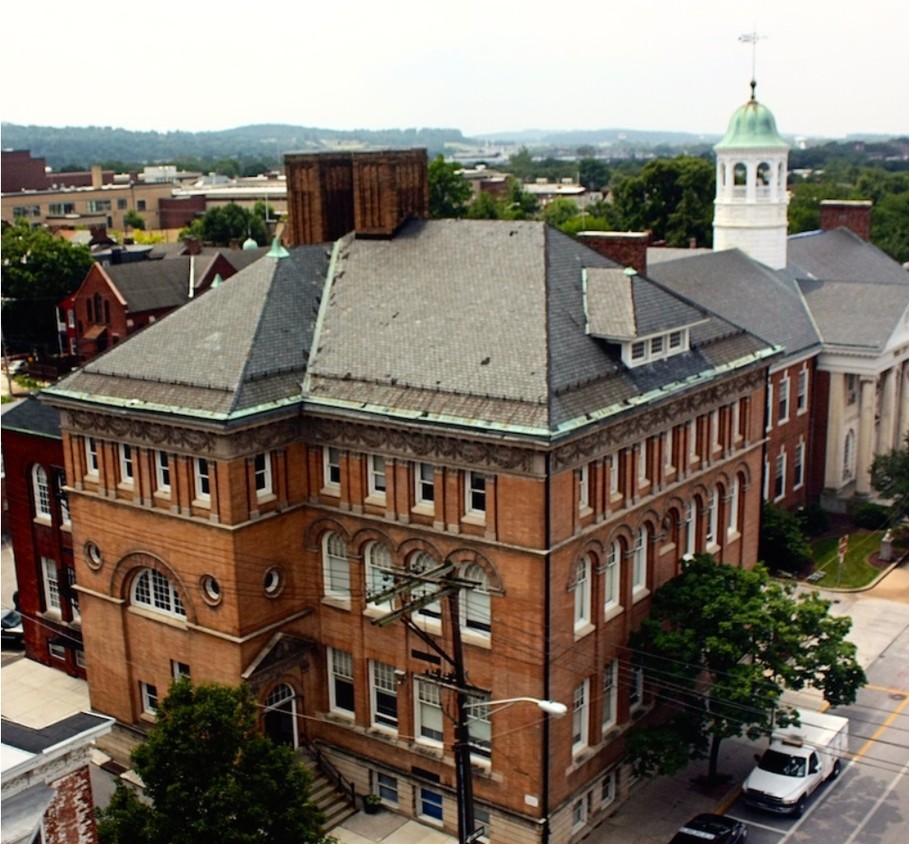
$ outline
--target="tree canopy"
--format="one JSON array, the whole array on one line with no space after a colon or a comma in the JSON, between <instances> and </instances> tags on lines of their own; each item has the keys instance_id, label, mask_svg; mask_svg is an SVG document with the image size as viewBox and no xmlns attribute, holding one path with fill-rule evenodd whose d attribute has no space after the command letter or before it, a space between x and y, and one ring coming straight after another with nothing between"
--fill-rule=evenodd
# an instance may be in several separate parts
<instances>
[{"instance_id":1,"label":"tree canopy","mask_svg":"<svg viewBox=\"0 0 909 844\"><path fill-rule=\"evenodd\" d=\"M60 301L75 291L83 281L93 261L88 247L74 245L42 228L32 228L25 220L17 220L13 226L4 227L2 235L2 256L3 334L9 348L14 351L30 351L37 349L56 351L58 347L56 308Z\"/></svg>"},{"instance_id":2,"label":"tree canopy","mask_svg":"<svg viewBox=\"0 0 909 844\"><path fill-rule=\"evenodd\" d=\"M229 246L232 241L242 241L251 236L261 247L269 243L269 235L264 219L265 207L264 203L258 202L253 212L232 202L225 205L212 207L200 218L193 220L191 224L181 232L181 237L187 235L196 237L206 243L210 243L216 246Z\"/></svg>"},{"instance_id":3,"label":"tree canopy","mask_svg":"<svg viewBox=\"0 0 909 844\"><path fill-rule=\"evenodd\" d=\"M466 213L467 207L472 193L471 186L461 173L461 169L457 164L448 162L440 155L431 161L428 167L429 207L430 217L434 219L463 217Z\"/></svg>"},{"instance_id":4,"label":"tree canopy","mask_svg":"<svg viewBox=\"0 0 909 844\"><path fill-rule=\"evenodd\" d=\"M894 449L887 453L876 455L872 463L871 472L871 484L884 498L892 499L894 515L898 518L906 515L909 511L909 436L907 436L904 449Z\"/></svg>"},{"instance_id":5,"label":"tree canopy","mask_svg":"<svg viewBox=\"0 0 909 844\"><path fill-rule=\"evenodd\" d=\"M761 564L750 570L717 563L710 555L701 554L684 561L682 573L654 592L652 610L630 642L659 703L656 726L636 728L629 736L628 754L640 774L675 773L692 759L709 757L708 779L716 779L721 740L743 734L756 738L795 717L779 704L784 691L813 686L832 706L851 704L867 679L856 659L856 646L847 639L852 619L829 614L830 603L815 593L797 593L791 585L772 580Z\"/></svg>"},{"instance_id":6,"label":"tree canopy","mask_svg":"<svg viewBox=\"0 0 909 844\"><path fill-rule=\"evenodd\" d=\"M194 686L186 678L174 684L159 709L146 741L133 752L133 761L145 787L145 800L121 781L108 807L98 811L98 831L100 844L253 844L312 844L326 842L321 829L322 816L309 800L310 773L295 759L291 749L274 743L258 730L255 702L247 687L236 688L214 684Z\"/></svg>"}]
</instances>

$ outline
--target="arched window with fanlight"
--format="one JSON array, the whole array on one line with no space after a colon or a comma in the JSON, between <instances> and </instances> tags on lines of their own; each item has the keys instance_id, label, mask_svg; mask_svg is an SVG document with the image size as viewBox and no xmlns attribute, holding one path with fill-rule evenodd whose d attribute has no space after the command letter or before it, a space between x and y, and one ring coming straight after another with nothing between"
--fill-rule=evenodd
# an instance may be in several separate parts
<instances>
[{"instance_id":1,"label":"arched window with fanlight","mask_svg":"<svg viewBox=\"0 0 909 844\"><path fill-rule=\"evenodd\" d=\"M35 508L35 517L49 522L52 516L51 505L51 495L47 472L41 464L36 464L32 470L32 486Z\"/></svg>"},{"instance_id":2,"label":"arched window with fanlight","mask_svg":"<svg viewBox=\"0 0 909 844\"><path fill-rule=\"evenodd\" d=\"M350 565L348 557L347 544L342 536L334 532L328 532L323 538L323 571L324 593L327 597L350 599Z\"/></svg>"},{"instance_id":3,"label":"arched window with fanlight","mask_svg":"<svg viewBox=\"0 0 909 844\"><path fill-rule=\"evenodd\" d=\"M462 590L462 600L461 623L466 630L485 636L489 636L491 632L491 597L489 589L489 581L487 573L479 564L474 563L464 567L460 576L467 581L471 581L473 585Z\"/></svg>"},{"instance_id":4,"label":"arched window with fanlight","mask_svg":"<svg viewBox=\"0 0 909 844\"><path fill-rule=\"evenodd\" d=\"M439 566L431 555L424 551L418 551L410 557L408 568L414 575L423 575ZM439 601L434 601L418 609L414 615L419 618L437 621L441 619L442 609ZM419 582L411 590L411 599L419 599L438 591L439 583Z\"/></svg>"},{"instance_id":5,"label":"arched window with fanlight","mask_svg":"<svg viewBox=\"0 0 909 844\"><path fill-rule=\"evenodd\" d=\"M186 611L178 592L168 577L154 569L147 568L140 571L133 581L131 597L132 604L164 614L182 618L186 618Z\"/></svg>"},{"instance_id":6,"label":"arched window with fanlight","mask_svg":"<svg viewBox=\"0 0 909 844\"><path fill-rule=\"evenodd\" d=\"M847 433L844 441L843 458L843 481L851 480L854 476L855 446L855 431L851 428Z\"/></svg>"},{"instance_id":7,"label":"arched window with fanlight","mask_svg":"<svg viewBox=\"0 0 909 844\"><path fill-rule=\"evenodd\" d=\"M390 549L380 542L372 542L367 546L365 555L366 569L366 586L367 600L370 606L386 609L391 607L392 603L391 599L386 599L380 602L375 602L374 597L392 587L395 581L391 572L393 565Z\"/></svg>"},{"instance_id":8,"label":"arched window with fanlight","mask_svg":"<svg viewBox=\"0 0 909 844\"><path fill-rule=\"evenodd\" d=\"M285 682L276 686L271 692L266 701L264 716L264 731L275 743L297 747L296 698L293 688Z\"/></svg>"},{"instance_id":9,"label":"arched window with fanlight","mask_svg":"<svg viewBox=\"0 0 909 844\"><path fill-rule=\"evenodd\" d=\"M591 558L589 554L585 554L576 562L572 579L572 585L574 600L574 629L576 634L585 631L590 623L591 613L591 573L592 569Z\"/></svg>"}]
</instances>

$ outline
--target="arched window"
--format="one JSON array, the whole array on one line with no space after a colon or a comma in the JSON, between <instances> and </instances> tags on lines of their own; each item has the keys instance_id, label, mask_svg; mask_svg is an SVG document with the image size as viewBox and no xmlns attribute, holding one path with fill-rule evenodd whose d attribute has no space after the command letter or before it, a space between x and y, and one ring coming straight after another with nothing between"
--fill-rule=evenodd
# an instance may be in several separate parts
<instances>
[{"instance_id":1,"label":"arched window","mask_svg":"<svg viewBox=\"0 0 909 844\"><path fill-rule=\"evenodd\" d=\"M747 183L747 169L745 163L739 162L734 165L734 185L739 186L745 186Z\"/></svg>"},{"instance_id":2,"label":"arched window","mask_svg":"<svg viewBox=\"0 0 909 844\"><path fill-rule=\"evenodd\" d=\"M153 569L147 568L142 570L134 580L132 591L132 603L162 613L185 618L186 612L179 594L169 579L164 575Z\"/></svg>"},{"instance_id":3,"label":"arched window","mask_svg":"<svg viewBox=\"0 0 909 844\"><path fill-rule=\"evenodd\" d=\"M411 556L409 567L410 571L415 574L423 574L437 567L437 563L430 554L420 551ZM435 601L417 610L416 615L436 620L441 618L441 602ZM437 591L437 584L431 583L419 583L411 589L411 599L417 599Z\"/></svg>"},{"instance_id":4,"label":"arched window","mask_svg":"<svg viewBox=\"0 0 909 844\"><path fill-rule=\"evenodd\" d=\"M843 480L851 480L854 476L854 465L855 439L855 434L854 430L850 429L847 434L844 442L843 465Z\"/></svg>"},{"instance_id":5,"label":"arched window","mask_svg":"<svg viewBox=\"0 0 909 844\"><path fill-rule=\"evenodd\" d=\"M586 554L576 563L573 578L572 585L574 593L574 627L576 632L587 626L590 621L591 583L591 556Z\"/></svg>"},{"instance_id":6,"label":"arched window","mask_svg":"<svg viewBox=\"0 0 909 844\"><path fill-rule=\"evenodd\" d=\"M733 480L730 489L727 513L727 534L731 536L738 532L739 516L740 480L737 475Z\"/></svg>"},{"instance_id":7,"label":"arched window","mask_svg":"<svg viewBox=\"0 0 909 844\"><path fill-rule=\"evenodd\" d=\"M371 598L388 589L394 585L394 579L391 573L393 566L391 554L386 546L378 542L372 542L367 546L365 558L366 562L366 590L368 603L373 606L390 607L393 602L389 599L377 604Z\"/></svg>"},{"instance_id":8,"label":"arched window","mask_svg":"<svg viewBox=\"0 0 909 844\"><path fill-rule=\"evenodd\" d=\"M346 542L338 533L330 532L323 537L323 568L324 590L325 595L331 597L350 598L350 567Z\"/></svg>"},{"instance_id":9,"label":"arched window","mask_svg":"<svg viewBox=\"0 0 909 844\"><path fill-rule=\"evenodd\" d=\"M610 546L608 550L603 571L604 575L604 608L607 613L621 604L620 588L621 584L620 575L620 563L622 556L622 544L617 538Z\"/></svg>"},{"instance_id":10,"label":"arched window","mask_svg":"<svg viewBox=\"0 0 909 844\"><path fill-rule=\"evenodd\" d=\"M636 538L633 559L632 582L632 596L636 597L645 591L647 586L648 562L650 539L650 531L648 525L643 525L639 530Z\"/></svg>"},{"instance_id":11,"label":"arched window","mask_svg":"<svg viewBox=\"0 0 909 844\"><path fill-rule=\"evenodd\" d=\"M264 728L267 735L277 743L296 747L297 742L296 733L296 703L294 691L291 686L284 684L278 684L267 697L264 718Z\"/></svg>"},{"instance_id":12,"label":"arched window","mask_svg":"<svg viewBox=\"0 0 909 844\"><path fill-rule=\"evenodd\" d=\"M461 624L468 630L487 635L491 632L491 600L488 577L483 567L475 563L465 567L462 573L463 579L477 583L471 588L465 588L462 592L462 603Z\"/></svg>"},{"instance_id":13,"label":"arched window","mask_svg":"<svg viewBox=\"0 0 909 844\"><path fill-rule=\"evenodd\" d=\"M32 483L35 506L35 515L40 518L50 519L52 514L51 507L51 499L47 473L43 466L36 464L32 470Z\"/></svg>"}]
</instances>

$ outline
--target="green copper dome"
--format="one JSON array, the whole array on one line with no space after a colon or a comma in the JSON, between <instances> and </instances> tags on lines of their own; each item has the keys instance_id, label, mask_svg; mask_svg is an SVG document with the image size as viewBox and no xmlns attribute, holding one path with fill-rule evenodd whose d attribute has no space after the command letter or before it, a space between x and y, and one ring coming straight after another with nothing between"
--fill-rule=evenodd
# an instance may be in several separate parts
<instances>
[{"instance_id":1,"label":"green copper dome","mask_svg":"<svg viewBox=\"0 0 909 844\"><path fill-rule=\"evenodd\" d=\"M736 110L730 121L726 135L714 148L715 150L728 149L756 148L787 149L790 147L777 131L775 120L771 111L757 101L754 95L755 82L752 82L752 97L747 103Z\"/></svg>"}]
</instances>

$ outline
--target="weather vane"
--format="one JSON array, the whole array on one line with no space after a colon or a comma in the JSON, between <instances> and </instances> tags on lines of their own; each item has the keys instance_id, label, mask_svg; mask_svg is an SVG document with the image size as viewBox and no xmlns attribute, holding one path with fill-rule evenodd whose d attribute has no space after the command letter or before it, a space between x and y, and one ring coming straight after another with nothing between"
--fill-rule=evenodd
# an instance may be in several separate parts
<instances>
[{"instance_id":1,"label":"weather vane","mask_svg":"<svg viewBox=\"0 0 909 844\"><path fill-rule=\"evenodd\" d=\"M755 27L751 32L739 36L738 41L752 45L752 89L753 95L756 84L756 50L757 42L767 37L762 35L758 34Z\"/></svg>"}]
</instances>

